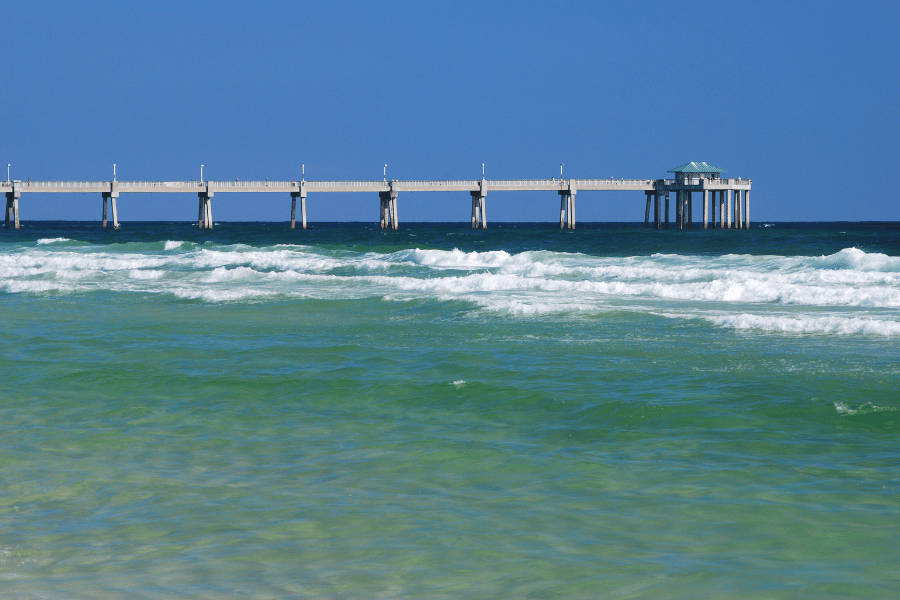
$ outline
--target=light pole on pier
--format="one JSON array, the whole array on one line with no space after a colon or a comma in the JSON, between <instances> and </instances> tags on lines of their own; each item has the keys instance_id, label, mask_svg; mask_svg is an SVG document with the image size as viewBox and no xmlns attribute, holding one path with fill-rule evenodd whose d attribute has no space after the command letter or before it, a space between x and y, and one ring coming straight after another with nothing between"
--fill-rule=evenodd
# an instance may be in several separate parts
<instances>
[{"instance_id":1,"label":"light pole on pier","mask_svg":"<svg viewBox=\"0 0 900 600\"><path fill-rule=\"evenodd\" d=\"M115 163L113 164L114 170L114 183L116 180L116 165Z\"/></svg>"},{"instance_id":2,"label":"light pole on pier","mask_svg":"<svg viewBox=\"0 0 900 600\"><path fill-rule=\"evenodd\" d=\"M302 177L301 181L305 181L305 164L302 164Z\"/></svg>"},{"instance_id":3,"label":"light pole on pier","mask_svg":"<svg viewBox=\"0 0 900 600\"><path fill-rule=\"evenodd\" d=\"M485 172L485 165L486 164L482 163L482 176L484 180Z\"/></svg>"},{"instance_id":4,"label":"light pole on pier","mask_svg":"<svg viewBox=\"0 0 900 600\"><path fill-rule=\"evenodd\" d=\"M560 175L562 180L563 172L563 168L564 164L562 163L560 163Z\"/></svg>"},{"instance_id":5,"label":"light pole on pier","mask_svg":"<svg viewBox=\"0 0 900 600\"><path fill-rule=\"evenodd\" d=\"M10 181L10 170L11 164L8 164L8 170L7 179L7 183L11 182Z\"/></svg>"},{"instance_id":6,"label":"light pole on pier","mask_svg":"<svg viewBox=\"0 0 900 600\"><path fill-rule=\"evenodd\" d=\"M203 178L203 168L204 166L205 165L201 164L201 175L200 180L202 184Z\"/></svg>"},{"instance_id":7,"label":"light pole on pier","mask_svg":"<svg viewBox=\"0 0 900 600\"><path fill-rule=\"evenodd\" d=\"M384 180L386 183L386 170L387 164L385 164L384 167Z\"/></svg>"}]
</instances>

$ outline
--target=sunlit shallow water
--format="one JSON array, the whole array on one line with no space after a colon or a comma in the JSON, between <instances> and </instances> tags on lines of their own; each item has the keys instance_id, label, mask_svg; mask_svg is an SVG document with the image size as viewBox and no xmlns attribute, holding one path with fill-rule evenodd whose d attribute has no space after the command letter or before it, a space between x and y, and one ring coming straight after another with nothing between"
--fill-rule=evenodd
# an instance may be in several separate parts
<instances>
[{"instance_id":1,"label":"sunlit shallow water","mask_svg":"<svg viewBox=\"0 0 900 600\"><path fill-rule=\"evenodd\" d=\"M293 233L281 224L223 224L208 233L181 223L128 224L120 231L101 231L95 224L28 223L22 230L0 233L0 304L4 318L0 415L0 585L9 597L39 597L556 598L729 597L752 598L892 597L897 588L898 446L900 439L900 231L892 225L787 225L736 231L646 231L636 226L590 226L566 233L541 225L507 225L476 232L454 225L413 224L391 233L360 225L327 225Z\"/></svg>"}]
</instances>

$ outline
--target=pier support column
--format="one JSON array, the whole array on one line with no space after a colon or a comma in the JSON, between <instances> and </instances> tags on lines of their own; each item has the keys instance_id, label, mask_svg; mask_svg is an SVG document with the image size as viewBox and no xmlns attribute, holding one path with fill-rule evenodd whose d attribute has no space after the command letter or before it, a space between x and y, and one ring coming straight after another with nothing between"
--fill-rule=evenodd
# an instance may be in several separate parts
<instances>
[{"instance_id":1,"label":"pier support column","mask_svg":"<svg viewBox=\"0 0 900 600\"><path fill-rule=\"evenodd\" d=\"M558 193L561 198L560 229L575 229L575 206L574 197L577 191L573 189L569 189L567 190L559 190Z\"/></svg>"},{"instance_id":2,"label":"pier support column","mask_svg":"<svg viewBox=\"0 0 900 600\"><path fill-rule=\"evenodd\" d=\"M12 221L14 229L20 229L19 214L19 200L21 193L20 191L14 189L14 191L6 193L5 227L8 230Z\"/></svg>"},{"instance_id":3,"label":"pier support column","mask_svg":"<svg viewBox=\"0 0 900 600\"><path fill-rule=\"evenodd\" d=\"M726 228L731 230L732 226L732 190L725 190L725 196L726 200L725 203L727 212L726 221Z\"/></svg>"},{"instance_id":4,"label":"pier support column","mask_svg":"<svg viewBox=\"0 0 900 600\"><path fill-rule=\"evenodd\" d=\"M487 229L485 212L486 206L486 196L480 191L471 191L470 193L472 201L472 229Z\"/></svg>"},{"instance_id":5,"label":"pier support column","mask_svg":"<svg viewBox=\"0 0 900 600\"><path fill-rule=\"evenodd\" d=\"M744 190L744 229L750 229L750 190Z\"/></svg>"},{"instance_id":6,"label":"pier support column","mask_svg":"<svg viewBox=\"0 0 900 600\"><path fill-rule=\"evenodd\" d=\"M471 229L477 229L480 221L480 215L478 198L480 198L480 192L474 191L470 191L471 203Z\"/></svg>"},{"instance_id":7,"label":"pier support column","mask_svg":"<svg viewBox=\"0 0 900 600\"><path fill-rule=\"evenodd\" d=\"M302 229L307 229L306 210L306 201L307 191L301 186L300 192L291 192L292 201L291 212L291 229L295 229L296 215L296 201L299 196L301 203L301 225Z\"/></svg>"},{"instance_id":8,"label":"pier support column","mask_svg":"<svg viewBox=\"0 0 900 600\"><path fill-rule=\"evenodd\" d=\"M661 217L660 194L658 190L653 194L654 202L654 229L658 231L661 227Z\"/></svg>"},{"instance_id":9,"label":"pier support column","mask_svg":"<svg viewBox=\"0 0 900 600\"><path fill-rule=\"evenodd\" d=\"M102 227L107 228L107 202L111 204L113 228L118 230L119 226L117 215L117 206L116 202L119 194L117 190L112 192L106 192L102 193L103 198L102 221Z\"/></svg>"},{"instance_id":10,"label":"pier support column","mask_svg":"<svg viewBox=\"0 0 900 600\"><path fill-rule=\"evenodd\" d=\"M719 229L725 229L725 190L718 191L719 213Z\"/></svg>"},{"instance_id":11,"label":"pier support column","mask_svg":"<svg viewBox=\"0 0 900 600\"><path fill-rule=\"evenodd\" d=\"M665 208L664 213L665 211L665 229L669 229L669 225L670 221L669 217L670 213L669 208L670 197L669 192L665 192Z\"/></svg>"},{"instance_id":12,"label":"pier support column","mask_svg":"<svg viewBox=\"0 0 900 600\"><path fill-rule=\"evenodd\" d=\"M397 212L397 200L398 192L388 191L384 192L379 192L381 207L381 217L380 224L382 229L398 229Z\"/></svg>"},{"instance_id":13,"label":"pier support column","mask_svg":"<svg viewBox=\"0 0 900 600\"><path fill-rule=\"evenodd\" d=\"M210 192L198 192L199 202L199 219L198 226L202 229L213 229L213 224L211 208L211 197L214 195Z\"/></svg>"},{"instance_id":14,"label":"pier support column","mask_svg":"<svg viewBox=\"0 0 900 600\"><path fill-rule=\"evenodd\" d=\"M743 227L742 215L741 194L741 190L735 190L734 193L735 215L735 224L734 222L735 229L742 229Z\"/></svg>"},{"instance_id":15,"label":"pier support column","mask_svg":"<svg viewBox=\"0 0 900 600\"><path fill-rule=\"evenodd\" d=\"M646 201L644 228L649 228L649 219L651 208L651 201L652 191L645 191Z\"/></svg>"},{"instance_id":16,"label":"pier support column","mask_svg":"<svg viewBox=\"0 0 900 600\"><path fill-rule=\"evenodd\" d=\"M559 191L560 198L561 202L560 207L560 228L561 230L566 228L566 222L567 200L567 192Z\"/></svg>"},{"instance_id":17,"label":"pier support column","mask_svg":"<svg viewBox=\"0 0 900 600\"><path fill-rule=\"evenodd\" d=\"M709 205L709 194L708 190L704 189L703 192L703 230L708 229Z\"/></svg>"},{"instance_id":18,"label":"pier support column","mask_svg":"<svg viewBox=\"0 0 900 600\"><path fill-rule=\"evenodd\" d=\"M398 212L397 202L398 192L394 192L392 191L390 195L390 214L392 226L392 229L397 230L399 229ZM484 204L482 200L482 209L483 223L484 221Z\"/></svg>"},{"instance_id":19,"label":"pier support column","mask_svg":"<svg viewBox=\"0 0 900 600\"><path fill-rule=\"evenodd\" d=\"M659 198L660 194L658 190L653 196L653 213L655 229L660 229L662 226L662 206L660 206L661 203Z\"/></svg>"},{"instance_id":20,"label":"pier support column","mask_svg":"<svg viewBox=\"0 0 900 600\"><path fill-rule=\"evenodd\" d=\"M684 192L681 190L676 190L676 202L675 213L676 229L683 229L683 198Z\"/></svg>"},{"instance_id":21,"label":"pier support column","mask_svg":"<svg viewBox=\"0 0 900 600\"><path fill-rule=\"evenodd\" d=\"M687 191L687 228L692 229L693 220L692 205L692 191Z\"/></svg>"},{"instance_id":22,"label":"pier support column","mask_svg":"<svg viewBox=\"0 0 900 600\"><path fill-rule=\"evenodd\" d=\"M569 229L573 230L576 228L575 209L575 197L576 191L570 188L568 199L569 208L568 215Z\"/></svg>"}]
</instances>

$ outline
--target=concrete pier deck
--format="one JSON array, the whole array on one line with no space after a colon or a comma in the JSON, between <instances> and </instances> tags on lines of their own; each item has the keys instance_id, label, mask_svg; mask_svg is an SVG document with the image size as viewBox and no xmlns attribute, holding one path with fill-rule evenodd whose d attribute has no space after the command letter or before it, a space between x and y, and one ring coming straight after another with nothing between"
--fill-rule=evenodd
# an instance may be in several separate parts
<instances>
[{"instance_id":1,"label":"concrete pier deck","mask_svg":"<svg viewBox=\"0 0 900 600\"><path fill-rule=\"evenodd\" d=\"M397 195L402 192L470 192L472 200L472 227L486 227L485 199L488 192L548 191L557 193L561 200L561 228L575 228L574 197L578 191L643 191L648 196L644 223L649 226L651 198L655 198L657 206L653 221L655 228L662 228L659 200L673 192L687 200L677 204L676 211L678 215L685 206L689 206L692 193L719 195L721 204L727 194L730 203L734 197L734 210L728 210L728 225L737 228L749 228L749 193L752 181L743 179L722 179L715 177L680 177L676 179L600 179L446 180L423 180L265 181L0 181L0 191L7 196L6 227L13 221L18 229L19 217L19 201L23 193L95 193L103 196L103 223L106 227L107 201L111 201L114 226L118 226L116 200L121 194L138 193L196 193L200 202L198 225L202 227L212 227L211 200L217 193L274 193L289 194L292 198L291 222L293 227L297 197L301 199L302 226L306 227L306 199L309 193L355 192L378 193L382 201L382 227L397 229ZM677 224L692 223L689 216L678 216ZM725 226L724 213L720 208L720 226ZM708 223L708 209L704 216L704 224ZM743 207L739 199L743 191ZM664 223L668 224L668 209Z\"/></svg>"}]
</instances>

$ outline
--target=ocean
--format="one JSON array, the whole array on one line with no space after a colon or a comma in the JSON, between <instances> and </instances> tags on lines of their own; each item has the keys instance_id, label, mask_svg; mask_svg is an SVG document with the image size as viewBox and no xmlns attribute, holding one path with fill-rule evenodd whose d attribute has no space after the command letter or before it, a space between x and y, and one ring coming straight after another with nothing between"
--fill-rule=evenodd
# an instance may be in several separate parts
<instances>
[{"instance_id":1,"label":"ocean","mask_svg":"<svg viewBox=\"0 0 900 600\"><path fill-rule=\"evenodd\" d=\"M119 231L102 230L98 223L24 222L22 229L0 231L0 598L561 598L896 598L900 585L900 223L758 223L750 231L646 230L639 224L582 224L573 232L551 224L492 223L485 231L464 224L402 223L398 232L365 223L313 224L305 232L282 223L217 223L213 230L198 230L195 222L125 223Z\"/></svg>"}]
</instances>

